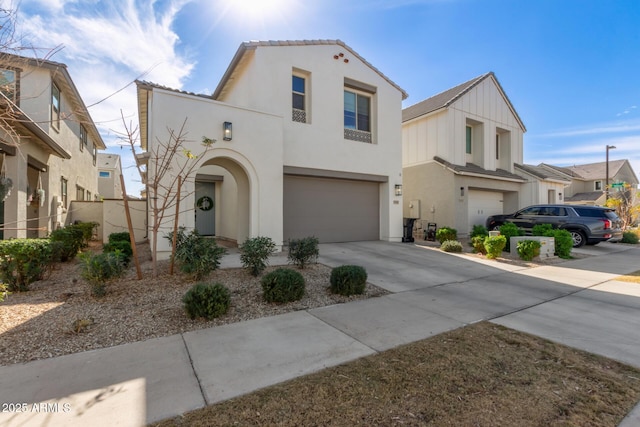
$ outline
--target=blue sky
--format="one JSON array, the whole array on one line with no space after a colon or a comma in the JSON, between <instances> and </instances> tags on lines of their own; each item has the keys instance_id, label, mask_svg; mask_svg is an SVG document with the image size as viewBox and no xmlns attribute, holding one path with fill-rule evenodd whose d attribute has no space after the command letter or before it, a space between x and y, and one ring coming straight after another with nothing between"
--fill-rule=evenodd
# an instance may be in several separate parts
<instances>
[{"instance_id":1,"label":"blue sky","mask_svg":"<svg viewBox=\"0 0 640 427\"><path fill-rule=\"evenodd\" d=\"M20 32L37 47L64 47L50 59L65 63L88 106L106 97L110 98L89 109L112 152L123 156L128 194L136 194L142 186L132 165L130 153L118 146L117 133L121 131L120 110L131 121L136 122L136 97L134 84L112 95L138 77L178 89L211 94L241 42L251 40L309 39L341 39L410 94L405 107L489 71L494 72L528 129L524 137L524 162L530 164L546 163L568 165L605 161L605 145L618 147L610 152L610 160L629 158L636 173L640 176L640 1L634 0L201 0L33 0L12 1L0 0L1 4L19 5Z\"/></svg>"}]
</instances>

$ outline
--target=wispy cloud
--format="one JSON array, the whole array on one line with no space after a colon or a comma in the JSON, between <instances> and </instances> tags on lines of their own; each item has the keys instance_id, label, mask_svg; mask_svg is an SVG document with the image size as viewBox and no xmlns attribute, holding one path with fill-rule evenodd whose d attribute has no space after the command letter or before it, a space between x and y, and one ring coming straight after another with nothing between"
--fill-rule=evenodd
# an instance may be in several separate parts
<instances>
[{"instance_id":1,"label":"wispy cloud","mask_svg":"<svg viewBox=\"0 0 640 427\"><path fill-rule=\"evenodd\" d=\"M629 107L622 112L617 114L618 117L626 115L630 113L636 109L637 109L637 106L634 105Z\"/></svg>"},{"instance_id":2,"label":"wispy cloud","mask_svg":"<svg viewBox=\"0 0 640 427\"><path fill-rule=\"evenodd\" d=\"M94 0L23 0L24 10L39 10L22 16L21 28L37 45L62 45L63 49L51 59L65 63L86 104L90 105L105 98L107 100L91 108L92 116L105 135L109 135L108 129L118 128L118 118L122 109L126 115L134 118L137 107L134 87L109 97L142 74L146 79L171 87L180 88L195 66L195 61L180 55L177 51L179 38L172 28L176 15L189 0L171 0L165 3L152 0L113 0L99 3Z\"/></svg>"},{"instance_id":3,"label":"wispy cloud","mask_svg":"<svg viewBox=\"0 0 640 427\"><path fill-rule=\"evenodd\" d=\"M595 124L591 126L586 126L574 128L563 129L533 136L537 138L545 138L568 137L594 135L640 131L640 120L634 119L636 120L619 121L611 123L605 123Z\"/></svg>"}]
</instances>

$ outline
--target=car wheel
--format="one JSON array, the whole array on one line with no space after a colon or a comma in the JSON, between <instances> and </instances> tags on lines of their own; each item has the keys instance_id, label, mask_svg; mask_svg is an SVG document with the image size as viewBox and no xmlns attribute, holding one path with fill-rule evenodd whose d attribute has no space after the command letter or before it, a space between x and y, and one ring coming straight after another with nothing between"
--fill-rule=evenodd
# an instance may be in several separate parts
<instances>
[{"instance_id":1,"label":"car wheel","mask_svg":"<svg viewBox=\"0 0 640 427\"><path fill-rule=\"evenodd\" d=\"M570 230L570 233L572 237L573 243L573 247L576 248L583 246L586 242L586 238L583 232L578 230Z\"/></svg>"},{"instance_id":2,"label":"car wheel","mask_svg":"<svg viewBox=\"0 0 640 427\"><path fill-rule=\"evenodd\" d=\"M490 231L500 231L500 227L504 224L495 224L491 229Z\"/></svg>"}]
</instances>

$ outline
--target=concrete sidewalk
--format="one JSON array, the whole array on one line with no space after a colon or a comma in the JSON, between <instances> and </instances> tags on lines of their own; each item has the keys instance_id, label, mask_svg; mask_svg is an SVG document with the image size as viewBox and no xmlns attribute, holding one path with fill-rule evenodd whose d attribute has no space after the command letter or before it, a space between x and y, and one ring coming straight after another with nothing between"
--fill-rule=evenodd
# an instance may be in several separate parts
<instances>
[{"instance_id":1,"label":"concrete sidewalk","mask_svg":"<svg viewBox=\"0 0 640 427\"><path fill-rule=\"evenodd\" d=\"M479 321L488 320L617 359L640 368L640 294L621 282L609 281L618 275L636 270L640 250L632 248L620 250L607 256L571 261L555 266L526 268L486 263L415 246L380 242L321 245L321 261L327 265L358 264L367 268L370 282L395 292L384 297L296 312L141 342L16 365L0 367L0 402L13 405L10 412L0 413L0 426L140 426L280 382ZM235 266L239 259L232 253L223 259L223 266ZM640 424L639 418L628 418L626 426ZM271 264L287 262L281 253ZM636 407L635 416L640 418L640 409Z\"/></svg>"}]
</instances>

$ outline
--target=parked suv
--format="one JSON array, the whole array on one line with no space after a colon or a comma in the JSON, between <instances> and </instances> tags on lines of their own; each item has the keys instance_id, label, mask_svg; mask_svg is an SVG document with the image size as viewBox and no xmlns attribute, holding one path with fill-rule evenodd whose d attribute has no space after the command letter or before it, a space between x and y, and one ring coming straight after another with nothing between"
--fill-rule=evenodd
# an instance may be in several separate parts
<instances>
[{"instance_id":1,"label":"parked suv","mask_svg":"<svg viewBox=\"0 0 640 427\"><path fill-rule=\"evenodd\" d=\"M616 214L614 209L596 206L572 205L534 205L522 209L512 214L489 216L486 221L486 227L490 230L496 230L506 222L512 222L529 233L536 224L551 224L554 228L565 229L571 233L574 247L579 247L585 244L593 245L603 241L618 241L622 240L621 220Z\"/></svg>"}]
</instances>

